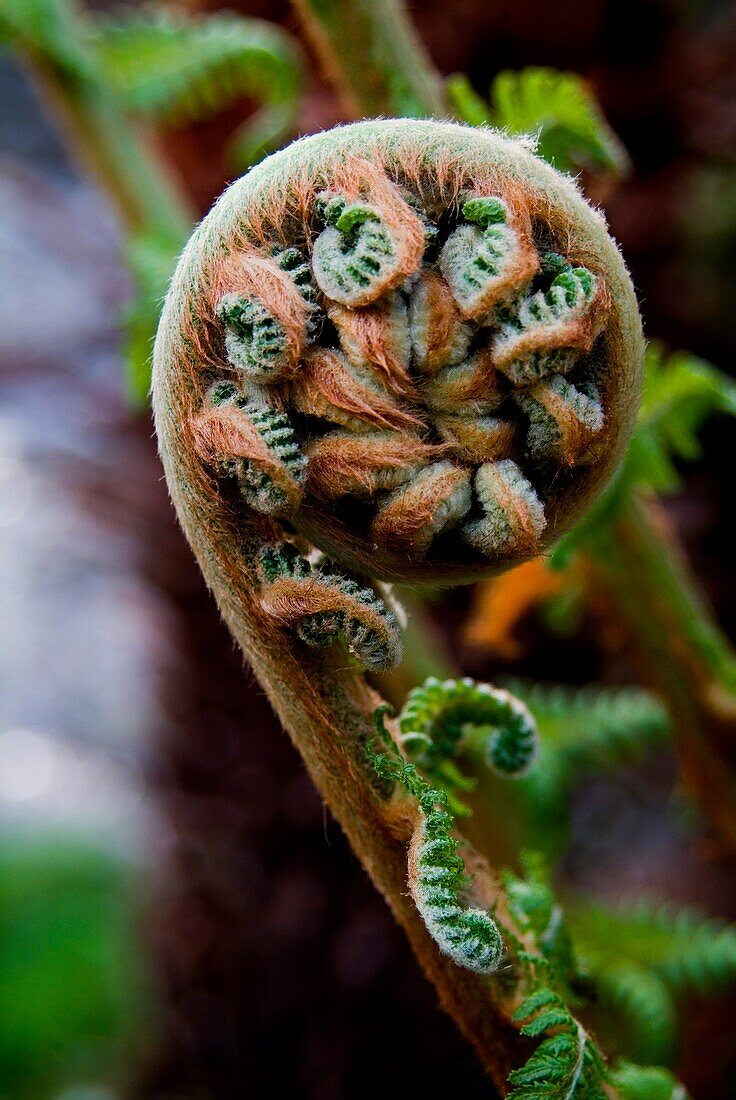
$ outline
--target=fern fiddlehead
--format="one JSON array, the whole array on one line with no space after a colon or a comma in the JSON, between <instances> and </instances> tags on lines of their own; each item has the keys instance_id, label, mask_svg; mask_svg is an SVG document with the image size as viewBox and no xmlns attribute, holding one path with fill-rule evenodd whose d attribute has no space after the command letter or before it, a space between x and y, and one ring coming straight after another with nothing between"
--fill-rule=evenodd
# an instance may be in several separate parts
<instances>
[{"instance_id":1,"label":"fern fiddlehead","mask_svg":"<svg viewBox=\"0 0 736 1100\"><path fill-rule=\"evenodd\" d=\"M179 263L164 309L154 357L154 402L160 447L174 504L224 615L348 836L406 929L424 966L480 1051L493 1062L494 1023L513 1031L510 1006L487 985L503 951L493 907L502 889L471 848L458 849L451 798L463 782L450 754L441 759L430 748L453 724L484 731L491 765L504 774L522 773L534 755L535 737L525 709L500 692L456 682L448 689L449 711L436 711L405 745L409 760L392 748L383 777L365 766L377 698L334 643L342 641L364 668L385 668L401 657L398 622L368 581L463 581L490 574L537 553L569 526L611 475L631 425L637 398L641 351L640 325L629 278L603 224L573 187L521 146L495 134L443 123L393 120L357 124L302 140L263 162L230 188L195 232ZM539 294L553 311L560 288L574 299L550 324L524 320ZM582 306L558 279L569 269L588 294ZM595 384L601 414L594 423L575 394L590 396ZM533 382L508 368L526 356L527 339ZM584 449L571 446L575 416L588 432ZM465 969L463 993L456 997L457 964ZM552 248L564 259L564 271L546 257ZM410 892L406 894L406 844L410 850ZM564 393L549 376L565 375ZM388 779L402 789L386 797Z\"/></svg>"},{"instance_id":2,"label":"fern fiddlehead","mask_svg":"<svg viewBox=\"0 0 736 1100\"><path fill-rule=\"evenodd\" d=\"M463 737L471 733L485 738L485 761L492 770L505 777L520 777L528 771L537 752L538 738L536 723L526 706L508 692L469 679L441 681L430 677L423 685L412 690L399 718L402 744L412 760L428 772L441 778L443 766L461 750Z\"/></svg>"},{"instance_id":3,"label":"fern fiddlehead","mask_svg":"<svg viewBox=\"0 0 736 1100\"><path fill-rule=\"evenodd\" d=\"M297 143L256 170L227 193L199 234L204 284L191 344L201 350L202 379L235 378L241 396L290 415L299 448L308 457L304 493L289 519L310 542L351 567L388 580L467 580L538 553L568 525L609 474L629 428L638 386L640 339L630 286L610 239L573 189L516 146L463 128L426 123L410 135L400 122L351 128ZM342 469L349 453L357 476L331 476L324 459L334 445ZM391 432L404 435L405 461L390 447ZM319 468L310 476L311 455Z\"/></svg>"}]
</instances>

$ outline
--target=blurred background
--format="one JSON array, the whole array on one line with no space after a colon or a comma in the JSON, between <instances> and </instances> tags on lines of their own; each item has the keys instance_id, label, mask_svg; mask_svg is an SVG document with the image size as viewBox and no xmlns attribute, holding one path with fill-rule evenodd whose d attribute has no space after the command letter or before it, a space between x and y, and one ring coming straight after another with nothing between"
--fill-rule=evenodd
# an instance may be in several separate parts
<instances>
[{"instance_id":1,"label":"blurred background","mask_svg":"<svg viewBox=\"0 0 736 1100\"><path fill-rule=\"evenodd\" d=\"M5 1100L109 1100L127 1096L194 1100L267 1095L274 1086L304 1100L361 1100L387 1088L432 1099L456 1089L471 1098L492 1092L471 1052L438 1007L404 940L307 779L298 757L232 645L173 518L147 412L134 404L126 385L121 321L132 299L120 225L105 195L69 156L37 84L7 49L0 56L0 884L0 1099ZM464 72L483 94L498 70L544 64L579 72L590 81L635 167L626 181L600 197L634 277L649 336L691 351L731 373L735 347L733 280L736 250L736 13L731 5L710 0L561 0L554 4L516 0L425 0L410 11L425 45L442 73ZM574 888L611 901L646 893L736 919L736 870L678 787L674 753L666 747L611 775L590 776L576 788L564 874ZM436 596L431 605L437 648L460 657L464 673L487 679L501 674L574 683L635 681L629 649L602 601L562 618L537 601L484 629L476 591L460 590ZM733 507L733 425L715 418L705 430L703 451L666 507L725 630L736 634L736 535L728 520ZM255 105L240 96L217 119L157 126L153 140L200 215L236 172L224 153L228 139ZM734 1097L733 994L685 1010L677 1066L695 1098ZM307 133L344 117L335 96L311 63L292 133ZM299 34L299 18L286 3L243 2L233 7Z\"/></svg>"}]
</instances>

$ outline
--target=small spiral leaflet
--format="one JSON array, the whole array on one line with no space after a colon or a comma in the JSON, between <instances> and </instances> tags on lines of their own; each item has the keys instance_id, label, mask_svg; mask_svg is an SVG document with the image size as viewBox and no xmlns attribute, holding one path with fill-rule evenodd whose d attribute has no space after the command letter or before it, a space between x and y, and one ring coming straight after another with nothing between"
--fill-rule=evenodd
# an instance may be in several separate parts
<instances>
[{"instance_id":1,"label":"small spiral leaflet","mask_svg":"<svg viewBox=\"0 0 736 1100\"><path fill-rule=\"evenodd\" d=\"M365 669L380 669L394 667L401 659L401 641L398 623L394 614L371 588L361 586L355 578L334 572L330 562L315 567L301 555L293 543L285 542L265 547L261 552L260 569L265 586L260 605L280 626L293 628L300 639L308 645L320 648L332 645L342 636L349 650Z\"/></svg>"},{"instance_id":2,"label":"small spiral leaflet","mask_svg":"<svg viewBox=\"0 0 736 1100\"><path fill-rule=\"evenodd\" d=\"M527 707L507 691L476 682L469 678L442 681L430 677L420 686L411 691L399 719L402 742L415 761L422 767L431 770L437 762L454 757L459 750L462 738L471 728L488 730L485 754L488 765L499 774L509 777L520 777L528 771L538 751L538 734L535 721Z\"/></svg>"}]
</instances>

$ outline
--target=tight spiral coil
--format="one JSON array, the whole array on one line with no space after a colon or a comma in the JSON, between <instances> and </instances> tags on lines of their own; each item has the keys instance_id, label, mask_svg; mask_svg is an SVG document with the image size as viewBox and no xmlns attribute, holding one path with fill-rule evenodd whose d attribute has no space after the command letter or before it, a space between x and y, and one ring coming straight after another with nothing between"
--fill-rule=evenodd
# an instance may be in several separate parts
<instances>
[{"instance_id":1,"label":"tight spiral coil","mask_svg":"<svg viewBox=\"0 0 736 1100\"><path fill-rule=\"evenodd\" d=\"M629 433L638 396L642 346L638 313L627 273L599 215L589 208L572 183L538 160L528 148L493 133L444 123L393 120L349 126L304 140L269 158L227 191L192 239L171 290L177 304L165 311L157 357L175 356L188 384L174 415L185 418L205 473L234 482L249 509L287 522L335 561L379 579L457 581L488 574L537 554L567 528L609 477Z\"/></svg>"}]
</instances>

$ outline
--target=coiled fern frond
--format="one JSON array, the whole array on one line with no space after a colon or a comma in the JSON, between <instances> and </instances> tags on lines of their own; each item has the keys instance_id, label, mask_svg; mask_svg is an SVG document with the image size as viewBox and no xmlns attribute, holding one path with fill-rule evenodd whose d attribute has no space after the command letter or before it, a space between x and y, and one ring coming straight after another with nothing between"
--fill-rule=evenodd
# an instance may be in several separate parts
<instances>
[{"instance_id":1,"label":"coiled fern frond","mask_svg":"<svg viewBox=\"0 0 736 1100\"><path fill-rule=\"evenodd\" d=\"M402 745L412 760L447 791L456 812L468 812L452 793L454 789L466 789L473 784L466 781L452 761L462 752L465 739L471 736L483 744L484 763L502 777L519 778L529 770L537 753L538 739L536 724L528 709L509 692L469 679L443 681L432 677L411 691L399 717Z\"/></svg>"},{"instance_id":2,"label":"coiled fern frond","mask_svg":"<svg viewBox=\"0 0 736 1100\"><path fill-rule=\"evenodd\" d=\"M260 606L276 625L294 629L301 640L310 646L321 648L334 644L342 635L349 650L361 666L368 669L382 669L394 667L400 662L402 650L398 622L394 614L372 588L362 586L355 578L334 571L330 563L324 562L314 568L309 560L301 556L293 543L285 542L264 546L260 556L260 568L265 584Z\"/></svg>"}]
</instances>

